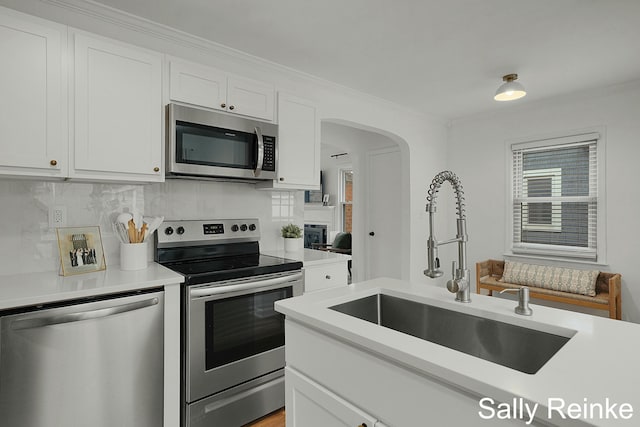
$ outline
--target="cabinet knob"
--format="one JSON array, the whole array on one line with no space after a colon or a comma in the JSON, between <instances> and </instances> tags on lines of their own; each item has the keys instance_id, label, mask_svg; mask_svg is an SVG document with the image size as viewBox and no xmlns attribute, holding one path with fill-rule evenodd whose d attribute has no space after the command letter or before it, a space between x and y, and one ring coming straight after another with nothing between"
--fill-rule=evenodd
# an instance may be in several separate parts
<instances>
[{"instance_id":1,"label":"cabinet knob","mask_svg":"<svg viewBox=\"0 0 640 427\"><path fill-rule=\"evenodd\" d=\"M375 236L375 232L372 231L370 232L369 233L370 236Z\"/></svg>"},{"instance_id":2,"label":"cabinet knob","mask_svg":"<svg viewBox=\"0 0 640 427\"><path fill-rule=\"evenodd\" d=\"M235 109L234 105L230 105L229 108L229 110L234 110Z\"/></svg>"},{"instance_id":3,"label":"cabinet knob","mask_svg":"<svg viewBox=\"0 0 640 427\"><path fill-rule=\"evenodd\" d=\"M330 275L326 275L325 277L328 281L329 279L330 281L331 277Z\"/></svg>"},{"instance_id":4,"label":"cabinet knob","mask_svg":"<svg viewBox=\"0 0 640 427\"><path fill-rule=\"evenodd\" d=\"M154 167L154 172L159 172L160 170L160 168L158 167Z\"/></svg>"},{"instance_id":5,"label":"cabinet knob","mask_svg":"<svg viewBox=\"0 0 640 427\"><path fill-rule=\"evenodd\" d=\"M55 160L51 160L50 163L51 166L55 166L57 165L57 161Z\"/></svg>"},{"instance_id":6,"label":"cabinet knob","mask_svg":"<svg viewBox=\"0 0 640 427\"><path fill-rule=\"evenodd\" d=\"M283 181L286 179L284 177L280 177L279 180L279 181Z\"/></svg>"},{"instance_id":7,"label":"cabinet knob","mask_svg":"<svg viewBox=\"0 0 640 427\"><path fill-rule=\"evenodd\" d=\"M221 105L221 108L226 108L226 104L225 103L221 103L220 107Z\"/></svg>"},{"instance_id":8,"label":"cabinet knob","mask_svg":"<svg viewBox=\"0 0 640 427\"><path fill-rule=\"evenodd\" d=\"M367 427L366 423L363 423L358 426L359 427Z\"/></svg>"}]
</instances>

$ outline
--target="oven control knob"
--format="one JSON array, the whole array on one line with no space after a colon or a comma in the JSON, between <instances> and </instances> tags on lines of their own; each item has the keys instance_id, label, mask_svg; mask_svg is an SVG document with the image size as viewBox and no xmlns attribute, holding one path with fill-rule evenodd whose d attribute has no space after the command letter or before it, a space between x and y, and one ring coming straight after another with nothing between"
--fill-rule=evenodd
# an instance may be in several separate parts
<instances>
[{"instance_id":1,"label":"oven control knob","mask_svg":"<svg viewBox=\"0 0 640 427\"><path fill-rule=\"evenodd\" d=\"M249 230L251 231L255 231L256 229L256 225L254 224L250 224L249 226Z\"/></svg>"},{"instance_id":2,"label":"oven control knob","mask_svg":"<svg viewBox=\"0 0 640 427\"><path fill-rule=\"evenodd\" d=\"M242 224L240 227L240 230L244 232L245 231L247 231L247 227L248 228L246 224Z\"/></svg>"},{"instance_id":3,"label":"oven control knob","mask_svg":"<svg viewBox=\"0 0 640 427\"><path fill-rule=\"evenodd\" d=\"M176 229L177 234L180 235L184 234L185 230L184 227L180 226Z\"/></svg>"},{"instance_id":4,"label":"oven control knob","mask_svg":"<svg viewBox=\"0 0 640 427\"><path fill-rule=\"evenodd\" d=\"M231 230L232 232L236 232L240 229L239 228L237 224L233 224L235 225L232 225Z\"/></svg>"},{"instance_id":5,"label":"oven control knob","mask_svg":"<svg viewBox=\"0 0 640 427\"><path fill-rule=\"evenodd\" d=\"M172 235L174 231L172 227L168 227L166 228L165 229L165 234L168 235Z\"/></svg>"}]
</instances>

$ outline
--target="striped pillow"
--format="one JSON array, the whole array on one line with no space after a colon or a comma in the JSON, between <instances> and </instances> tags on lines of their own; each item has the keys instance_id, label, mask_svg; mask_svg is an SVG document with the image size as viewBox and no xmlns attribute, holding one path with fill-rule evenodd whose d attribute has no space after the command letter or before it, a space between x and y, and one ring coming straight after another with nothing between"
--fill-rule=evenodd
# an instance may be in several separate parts
<instances>
[{"instance_id":1,"label":"striped pillow","mask_svg":"<svg viewBox=\"0 0 640 427\"><path fill-rule=\"evenodd\" d=\"M599 270L582 270L540 265L535 265L516 262L506 261L503 276L501 281L508 283L538 287L559 291L567 292L591 296L595 296L596 281L599 274Z\"/></svg>"}]
</instances>

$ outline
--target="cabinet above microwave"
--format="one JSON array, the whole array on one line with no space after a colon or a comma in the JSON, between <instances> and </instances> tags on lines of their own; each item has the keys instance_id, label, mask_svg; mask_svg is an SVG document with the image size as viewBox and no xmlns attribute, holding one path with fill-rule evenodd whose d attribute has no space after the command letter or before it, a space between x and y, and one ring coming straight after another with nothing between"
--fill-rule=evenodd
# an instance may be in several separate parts
<instances>
[{"instance_id":1,"label":"cabinet above microwave","mask_svg":"<svg viewBox=\"0 0 640 427\"><path fill-rule=\"evenodd\" d=\"M210 67L181 60L171 59L170 64L170 97L172 101L225 111L231 113L270 121L274 121L274 107L275 91L274 86L263 82L230 74Z\"/></svg>"}]
</instances>

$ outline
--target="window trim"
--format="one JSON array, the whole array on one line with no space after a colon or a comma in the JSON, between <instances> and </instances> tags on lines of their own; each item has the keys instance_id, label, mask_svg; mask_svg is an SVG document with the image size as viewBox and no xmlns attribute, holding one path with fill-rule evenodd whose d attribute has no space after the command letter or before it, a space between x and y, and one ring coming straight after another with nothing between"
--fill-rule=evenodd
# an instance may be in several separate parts
<instances>
[{"instance_id":1,"label":"window trim","mask_svg":"<svg viewBox=\"0 0 640 427\"><path fill-rule=\"evenodd\" d=\"M603 126L588 129L543 135L538 137L527 137L505 141L505 220L505 257L519 257L532 259L568 261L580 264L607 265L606 216L605 178L606 174L606 130ZM597 182L598 193L596 199L597 204L596 217L596 237L597 241L595 258L583 248L558 247L554 245L545 246L540 244L532 245L521 243L517 245L513 242L514 232L513 225L514 221L513 196L514 185L513 174L513 148L522 149L540 148L549 147L560 148L564 145L568 145L589 140L596 140Z\"/></svg>"}]
</instances>

